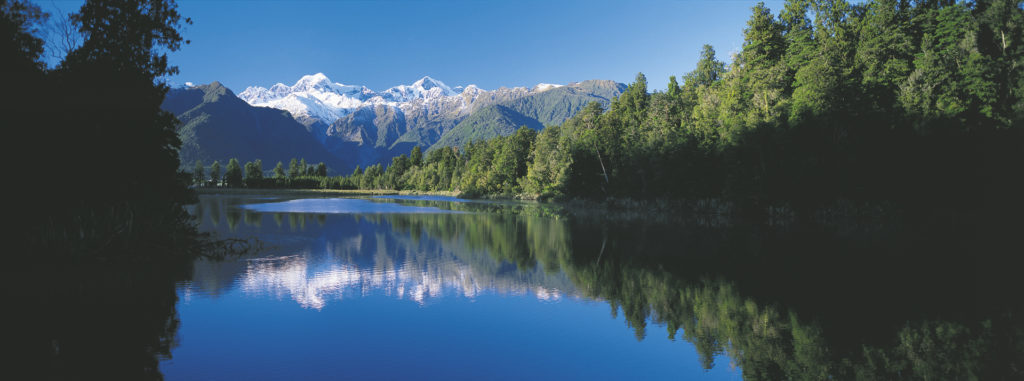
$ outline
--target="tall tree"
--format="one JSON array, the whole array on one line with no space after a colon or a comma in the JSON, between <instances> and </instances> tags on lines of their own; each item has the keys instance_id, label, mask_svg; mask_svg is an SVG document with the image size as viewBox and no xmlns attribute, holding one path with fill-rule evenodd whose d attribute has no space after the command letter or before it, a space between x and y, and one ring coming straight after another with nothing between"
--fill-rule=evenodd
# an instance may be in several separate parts
<instances>
[{"instance_id":1,"label":"tall tree","mask_svg":"<svg viewBox=\"0 0 1024 381\"><path fill-rule=\"evenodd\" d=\"M410 153L411 165L414 166L421 166L423 163L423 158L422 149L418 145L414 147Z\"/></svg>"},{"instance_id":2,"label":"tall tree","mask_svg":"<svg viewBox=\"0 0 1024 381\"><path fill-rule=\"evenodd\" d=\"M197 185L203 184L205 176L204 173L204 167L201 160L196 160L193 171L193 183Z\"/></svg>"},{"instance_id":3,"label":"tall tree","mask_svg":"<svg viewBox=\"0 0 1024 381\"><path fill-rule=\"evenodd\" d=\"M723 62L717 60L714 48L710 45L705 44L702 48L696 69L688 74L684 79L684 85L689 87L708 86L719 80L722 75L725 71L725 66Z\"/></svg>"},{"instance_id":4,"label":"tall tree","mask_svg":"<svg viewBox=\"0 0 1024 381\"><path fill-rule=\"evenodd\" d=\"M178 30L191 20L181 18L174 0L93 0L87 2L71 17L83 37L82 45L68 55L53 74L63 90L61 95L71 107L57 123L66 130L61 133L66 139L57 148L64 149L73 158L89 157L98 162L107 162L126 157L133 158L127 164L131 172L139 174L131 178L95 173L88 174L98 183L110 185L112 189L99 192L95 197L112 199L137 198L184 201L186 193L178 171L178 149L181 143L176 133L177 121L173 114L160 108L169 86L161 82L165 76L177 74L177 68L168 64L167 53L178 50L185 41ZM113 142L131 142L127 144L113 144Z\"/></svg>"},{"instance_id":5,"label":"tall tree","mask_svg":"<svg viewBox=\"0 0 1024 381\"><path fill-rule=\"evenodd\" d=\"M859 21L859 40L856 52L856 62L862 73L861 83L874 109L891 111L893 106L898 106L897 98L900 85L913 68L914 50L914 43L911 33L910 19L912 15L907 0L878 0L867 3L866 13Z\"/></svg>"},{"instance_id":6,"label":"tall tree","mask_svg":"<svg viewBox=\"0 0 1024 381\"><path fill-rule=\"evenodd\" d=\"M764 121L772 121L780 117L781 113L776 107L783 99L787 90L788 82L785 64L781 61L786 51L786 41L783 35L784 25L776 21L768 8L762 3L757 3L744 31L744 45L739 57L742 71L741 75L743 99L741 100L746 116L745 123L749 125Z\"/></svg>"},{"instance_id":7,"label":"tall tree","mask_svg":"<svg viewBox=\"0 0 1024 381\"><path fill-rule=\"evenodd\" d=\"M282 180L286 178L286 174L284 169L283 167L283 163L279 161L276 165L274 169L274 179L277 180Z\"/></svg>"},{"instance_id":8,"label":"tall tree","mask_svg":"<svg viewBox=\"0 0 1024 381\"><path fill-rule=\"evenodd\" d=\"M216 160L211 164L210 175L210 179L214 186L220 186L221 182L221 167L220 162Z\"/></svg>"},{"instance_id":9,"label":"tall tree","mask_svg":"<svg viewBox=\"0 0 1024 381\"><path fill-rule=\"evenodd\" d=\"M299 166L297 159L293 158L290 161L288 169L288 176L290 179L294 179L303 174L303 170Z\"/></svg>"},{"instance_id":10,"label":"tall tree","mask_svg":"<svg viewBox=\"0 0 1024 381\"><path fill-rule=\"evenodd\" d=\"M785 96L790 96L794 88L800 85L794 81L796 72L812 58L816 52L816 43L814 39L812 23L808 15L809 8L811 0L785 0L784 9L780 13L779 20L782 25L786 44L785 63L787 80L790 84L785 91Z\"/></svg>"},{"instance_id":11,"label":"tall tree","mask_svg":"<svg viewBox=\"0 0 1024 381\"><path fill-rule=\"evenodd\" d=\"M225 171L224 180L227 186L232 187L241 187L243 184L243 172L241 166L236 158L230 159Z\"/></svg>"},{"instance_id":12,"label":"tall tree","mask_svg":"<svg viewBox=\"0 0 1024 381\"><path fill-rule=\"evenodd\" d=\"M259 183L260 179L261 181L263 177L262 162L258 159L252 162L247 162L245 165L245 178L246 182L249 186L253 186Z\"/></svg>"}]
</instances>

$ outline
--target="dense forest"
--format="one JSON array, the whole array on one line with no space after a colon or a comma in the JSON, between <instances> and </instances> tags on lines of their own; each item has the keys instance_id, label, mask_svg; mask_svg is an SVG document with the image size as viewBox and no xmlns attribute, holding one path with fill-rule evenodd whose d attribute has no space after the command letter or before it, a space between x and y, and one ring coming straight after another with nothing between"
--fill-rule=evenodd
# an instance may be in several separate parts
<instances>
[{"instance_id":1,"label":"dense forest","mask_svg":"<svg viewBox=\"0 0 1024 381\"><path fill-rule=\"evenodd\" d=\"M1018 0L1002 0L977 2L876 0L853 4L843 0L789 0L777 14L760 4L755 7L744 31L744 46L726 65L711 46L703 46L696 68L679 78L669 77L666 91L650 93L643 73L606 110L594 103L560 126L549 126L539 133L526 127L509 136L469 143L462 147L438 148L395 158L389 166L358 167L351 175L323 181L323 187L457 190L469 195L503 195L549 198L727 198L749 206L785 205L797 210L813 209L838 199L872 202L928 203L938 201L1007 200L1018 196L1024 171L1024 74L1024 13Z\"/></svg>"},{"instance_id":2,"label":"dense forest","mask_svg":"<svg viewBox=\"0 0 1024 381\"><path fill-rule=\"evenodd\" d=\"M68 262L100 260L137 260L193 254L198 233L182 206L195 198L188 189L188 174L178 171L180 140L175 132L176 118L160 108L167 90L166 77L178 72L168 61L167 54L187 43L178 30L191 22L179 14L173 0L98 0L85 2L78 12L52 18L36 5L25 1L1 0L0 5L0 54L3 64L2 79L10 98L0 104L0 119L12 134L13 149L7 151L10 160L26 160L12 169L13 217L18 223L11 229L13 252L29 253L13 259Z\"/></svg>"}]
</instances>

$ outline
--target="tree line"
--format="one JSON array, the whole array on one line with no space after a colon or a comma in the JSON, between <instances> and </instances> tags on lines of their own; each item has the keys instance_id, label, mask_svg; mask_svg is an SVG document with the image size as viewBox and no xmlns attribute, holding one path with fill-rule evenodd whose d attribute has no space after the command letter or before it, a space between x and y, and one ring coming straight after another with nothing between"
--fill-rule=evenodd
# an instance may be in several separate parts
<instances>
[{"instance_id":1,"label":"tree line","mask_svg":"<svg viewBox=\"0 0 1024 381\"><path fill-rule=\"evenodd\" d=\"M819 206L837 198L865 201L1003 200L1018 196L1024 169L1024 136L1020 127L1024 116L1024 12L1019 1L995 0L973 2L876 0L853 4L843 0L788 0L777 15L762 4L756 5L744 31L744 44L726 65L711 46L703 46L696 68L679 78L670 77L665 91L649 92L647 80L642 73L605 109L593 102L561 126L549 126L539 132L523 127L510 136L421 152L421 148L394 158L387 167L379 164L323 180L324 188L399 189L458 191L468 195L515 195L538 197L728 198L750 206L782 204L799 209Z\"/></svg>"},{"instance_id":2,"label":"tree line","mask_svg":"<svg viewBox=\"0 0 1024 381\"><path fill-rule=\"evenodd\" d=\"M328 188L324 183L327 178L328 168L322 161L315 165L308 164L305 159L291 159L287 171L281 161L277 162L270 177L265 176L261 159L257 159L246 163L243 169L237 158L231 158L224 169L223 175L220 162L216 160L211 164L208 170L203 164L201 160L197 160L194 165L192 175L192 185L203 187L224 187L273 188Z\"/></svg>"},{"instance_id":3,"label":"tree line","mask_svg":"<svg viewBox=\"0 0 1024 381\"><path fill-rule=\"evenodd\" d=\"M996 195L1011 196L1005 189L1018 189L1024 162L1021 123L1024 112L1024 16L1019 1L979 1L975 2L875 0L852 4L844 0L788 0L777 15L762 4L754 6L744 32L744 44L726 65L711 46L703 46L696 68L680 78L670 77L665 91L649 92L643 73L605 110L593 103L563 125L546 128L530 146L527 171L518 181L525 191L552 196L603 197L726 197L754 205L777 203L811 207L839 198L870 201L911 201L922 198L977 199Z\"/></svg>"}]
</instances>

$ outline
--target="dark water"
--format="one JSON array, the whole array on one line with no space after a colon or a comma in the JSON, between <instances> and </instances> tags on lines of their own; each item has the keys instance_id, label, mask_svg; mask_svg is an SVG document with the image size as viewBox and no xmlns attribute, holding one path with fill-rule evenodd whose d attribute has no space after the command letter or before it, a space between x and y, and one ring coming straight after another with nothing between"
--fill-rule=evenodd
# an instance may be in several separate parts
<instances>
[{"instance_id":1,"label":"dark water","mask_svg":"<svg viewBox=\"0 0 1024 381\"><path fill-rule=\"evenodd\" d=\"M942 221L899 222L872 215L826 219L824 224L744 224L712 216L620 214L515 202L467 202L446 198L290 199L204 195L192 209L203 229L227 238L256 238L265 246L258 253L226 260L127 268L30 269L8 277L10 291L14 325L25 338L25 353L48 369L49 378L197 379L840 379L1024 379L1024 326L1021 322L1020 268L1003 259L1021 254L1014 241L998 241L1006 233L971 230Z\"/></svg>"}]
</instances>

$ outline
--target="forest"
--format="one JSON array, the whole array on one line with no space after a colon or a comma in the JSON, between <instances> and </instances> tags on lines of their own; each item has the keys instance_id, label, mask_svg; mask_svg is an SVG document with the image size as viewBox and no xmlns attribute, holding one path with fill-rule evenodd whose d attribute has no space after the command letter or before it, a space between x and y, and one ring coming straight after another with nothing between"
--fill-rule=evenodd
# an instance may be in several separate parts
<instances>
[{"instance_id":1,"label":"forest","mask_svg":"<svg viewBox=\"0 0 1024 381\"><path fill-rule=\"evenodd\" d=\"M202 236L183 206L196 200L193 192L188 189L188 174L178 169L180 144L175 116L160 108L169 87L165 80L179 70L168 62L168 54L188 43L180 29L192 21L178 13L176 2L159 0L113 0L85 2L77 12L69 15L51 15L29 1L0 0L0 58L4 68L0 73L9 94L16 94L0 104L0 118L15 145L5 152L7 159L23 158L26 162L13 168L10 175L18 184L11 187L11 218L19 222L8 231L14 238L10 252L27 254L12 256L12 260L71 264L96 261L143 262L188 258L205 253L213 243Z\"/></svg>"},{"instance_id":2,"label":"forest","mask_svg":"<svg viewBox=\"0 0 1024 381\"><path fill-rule=\"evenodd\" d=\"M933 202L994 200L991 205L1019 197L1024 169L1024 135L1020 126L1024 115L1024 12L1019 1L1001 0L975 2L879 0L851 3L844 0L788 0L777 14L762 4L755 6L745 28L743 45L727 65L711 46L703 46L696 68L678 78L670 77L665 91L651 91L642 72L607 109L593 103L562 125L548 126L539 132L523 127L510 136L422 152L417 147L407 156L395 157L390 165L355 169L350 175L324 179L319 185L326 188L373 188L459 191L468 196L500 195L527 198L728 199L756 209L776 204L807 211L840 199L874 203L928 204Z\"/></svg>"}]
</instances>

